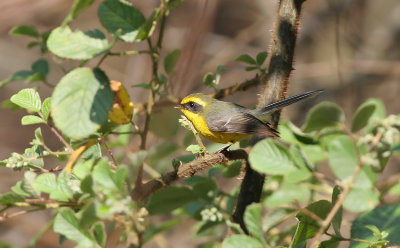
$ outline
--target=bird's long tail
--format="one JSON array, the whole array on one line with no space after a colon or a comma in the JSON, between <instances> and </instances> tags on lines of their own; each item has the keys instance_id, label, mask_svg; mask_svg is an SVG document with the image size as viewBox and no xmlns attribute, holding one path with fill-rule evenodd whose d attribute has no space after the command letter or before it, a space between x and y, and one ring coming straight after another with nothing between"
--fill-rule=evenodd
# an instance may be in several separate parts
<instances>
[{"instance_id":1,"label":"bird's long tail","mask_svg":"<svg viewBox=\"0 0 400 248\"><path fill-rule=\"evenodd\" d=\"M303 99L318 95L319 94L324 91L322 90L314 90L316 91L311 91L286 98L282 100L275 102L272 103L262 108L257 110L257 111L259 115L263 115L280 109L286 106L290 105Z\"/></svg>"}]
</instances>

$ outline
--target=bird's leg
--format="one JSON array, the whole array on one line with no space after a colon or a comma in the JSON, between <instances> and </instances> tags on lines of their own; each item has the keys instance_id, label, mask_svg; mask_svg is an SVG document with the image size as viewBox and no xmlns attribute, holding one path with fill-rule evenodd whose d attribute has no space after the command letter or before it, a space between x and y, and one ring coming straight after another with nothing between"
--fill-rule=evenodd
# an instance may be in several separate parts
<instances>
[{"instance_id":1,"label":"bird's leg","mask_svg":"<svg viewBox=\"0 0 400 248\"><path fill-rule=\"evenodd\" d=\"M215 152L214 151L215 154L223 152L227 150L232 144L230 143L222 147Z\"/></svg>"}]
</instances>

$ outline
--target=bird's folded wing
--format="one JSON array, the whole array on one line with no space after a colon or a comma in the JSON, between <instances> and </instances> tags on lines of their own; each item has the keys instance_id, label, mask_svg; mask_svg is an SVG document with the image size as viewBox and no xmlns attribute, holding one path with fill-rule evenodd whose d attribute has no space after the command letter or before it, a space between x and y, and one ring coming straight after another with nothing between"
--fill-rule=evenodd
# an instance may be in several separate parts
<instances>
[{"instance_id":1,"label":"bird's folded wing","mask_svg":"<svg viewBox=\"0 0 400 248\"><path fill-rule=\"evenodd\" d=\"M268 123L264 123L254 116L248 113L237 112L229 116L221 116L220 114L210 115L206 119L208 127L211 131L218 132L227 133L250 134L255 134L266 135L270 137L277 137L278 133L274 128L270 127Z\"/></svg>"}]
</instances>

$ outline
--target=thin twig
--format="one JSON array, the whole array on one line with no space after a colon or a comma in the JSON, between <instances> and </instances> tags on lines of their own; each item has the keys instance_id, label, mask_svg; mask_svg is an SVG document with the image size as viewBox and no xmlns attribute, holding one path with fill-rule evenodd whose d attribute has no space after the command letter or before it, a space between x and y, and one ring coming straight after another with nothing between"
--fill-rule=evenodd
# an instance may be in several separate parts
<instances>
[{"instance_id":1,"label":"thin twig","mask_svg":"<svg viewBox=\"0 0 400 248\"><path fill-rule=\"evenodd\" d=\"M105 141L104 137L101 137L100 140L101 142L104 146L105 147L108 154L111 158L113 162L113 166L111 166L115 168L119 166L119 164L117 160L116 160L112 151L108 145L107 144L106 139Z\"/></svg>"},{"instance_id":2,"label":"thin twig","mask_svg":"<svg viewBox=\"0 0 400 248\"><path fill-rule=\"evenodd\" d=\"M344 185L343 192L339 195L337 200L335 204L330 211L320 227L316 235L315 235L310 247L317 247L320 243L320 239L322 235L329 226L331 223L336 214L339 210L343 204L344 200L349 193L357 177L361 171L363 165L361 161L359 150L358 150L356 142L353 135L349 132L348 133L351 138L354 148L356 151L357 156L358 164L355 169L353 174L349 181Z\"/></svg>"}]
</instances>

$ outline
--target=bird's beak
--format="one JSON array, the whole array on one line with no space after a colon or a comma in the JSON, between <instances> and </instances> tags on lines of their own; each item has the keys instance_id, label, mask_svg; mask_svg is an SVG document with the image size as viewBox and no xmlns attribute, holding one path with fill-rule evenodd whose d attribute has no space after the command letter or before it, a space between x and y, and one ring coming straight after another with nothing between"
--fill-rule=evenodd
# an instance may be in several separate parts
<instances>
[{"instance_id":1,"label":"bird's beak","mask_svg":"<svg viewBox=\"0 0 400 248\"><path fill-rule=\"evenodd\" d=\"M176 109L180 109L179 110L184 108L183 105L180 104L173 107Z\"/></svg>"}]
</instances>

